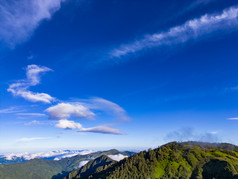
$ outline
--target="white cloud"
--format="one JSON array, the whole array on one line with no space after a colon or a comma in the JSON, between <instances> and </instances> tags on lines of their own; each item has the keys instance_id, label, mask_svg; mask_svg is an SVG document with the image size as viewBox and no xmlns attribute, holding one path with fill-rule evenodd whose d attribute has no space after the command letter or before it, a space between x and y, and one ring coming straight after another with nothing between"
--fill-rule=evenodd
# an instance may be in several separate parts
<instances>
[{"instance_id":1,"label":"white cloud","mask_svg":"<svg viewBox=\"0 0 238 179\"><path fill-rule=\"evenodd\" d=\"M34 31L39 25L42 20L46 19L50 19L55 12L60 9L61 3L65 0L22 0L18 1L12 0L0 0L0 20L1 24L0 29L0 41L7 43L10 47L14 47L17 44L25 41L31 36Z\"/></svg>"},{"instance_id":2,"label":"white cloud","mask_svg":"<svg viewBox=\"0 0 238 179\"><path fill-rule=\"evenodd\" d=\"M26 125L53 125L53 122L45 122L34 120L33 121L23 124Z\"/></svg>"},{"instance_id":3,"label":"white cloud","mask_svg":"<svg viewBox=\"0 0 238 179\"><path fill-rule=\"evenodd\" d=\"M29 138L21 138L16 141L21 142L29 142L37 140L44 140L49 138L39 137L31 137Z\"/></svg>"},{"instance_id":4,"label":"white cloud","mask_svg":"<svg viewBox=\"0 0 238 179\"><path fill-rule=\"evenodd\" d=\"M183 43L191 39L196 39L201 36L217 31L222 30L233 29L237 29L238 25L238 7L231 7L218 14L206 14L196 19L190 20L181 25L170 28L167 32L161 32L145 36L145 37L141 39L128 44L121 45L120 47L115 49L110 52L110 57L121 57L130 54L135 53L144 49L155 47L159 47L165 45L172 45L176 44Z\"/></svg>"},{"instance_id":5,"label":"white cloud","mask_svg":"<svg viewBox=\"0 0 238 179\"><path fill-rule=\"evenodd\" d=\"M81 132L91 132L95 133L108 134L124 135L124 133L123 133L118 129L112 128L105 125L103 126L98 126L90 128L83 128L78 131Z\"/></svg>"},{"instance_id":6,"label":"white cloud","mask_svg":"<svg viewBox=\"0 0 238 179\"><path fill-rule=\"evenodd\" d=\"M80 168L88 163L90 161L85 160L87 161L83 161L79 162L79 168Z\"/></svg>"},{"instance_id":7,"label":"white cloud","mask_svg":"<svg viewBox=\"0 0 238 179\"><path fill-rule=\"evenodd\" d=\"M232 118L228 118L228 120L238 120L238 117L234 117Z\"/></svg>"},{"instance_id":8,"label":"white cloud","mask_svg":"<svg viewBox=\"0 0 238 179\"><path fill-rule=\"evenodd\" d=\"M17 115L24 116L45 116L45 114L39 113L17 113Z\"/></svg>"},{"instance_id":9,"label":"white cloud","mask_svg":"<svg viewBox=\"0 0 238 179\"><path fill-rule=\"evenodd\" d=\"M96 133L113 134L118 134L122 135L123 134L120 130L106 126L106 125L89 128L83 128L81 124L77 122L68 119L72 117L80 118L93 119L94 119L96 115L97 114L91 111L101 111L111 113L117 118L121 120L126 120L129 118L126 114L125 110L118 105L114 103L104 99L100 98L92 98L90 99L86 99L76 100L79 102L64 103L60 103L56 105L52 106L45 110L49 115L50 119L57 119L59 120L57 124L55 126L59 128L68 129L80 129L79 133L80 132L92 132Z\"/></svg>"},{"instance_id":10,"label":"white cloud","mask_svg":"<svg viewBox=\"0 0 238 179\"><path fill-rule=\"evenodd\" d=\"M118 155L108 155L108 157L116 161L118 161L122 160L127 157L129 157L121 154L116 154Z\"/></svg>"},{"instance_id":11,"label":"white cloud","mask_svg":"<svg viewBox=\"0 0 238 179\"><path fill-rule=\"evenodd\" d=\"M50 158L55 157L54 160L59 160L64 158L71 157L78 155L85 155L85 153L89 154L93 152L94 151L88 150L57 150L55 151L44 152L34 153L30 153L26 152L22 153L13 153L5 154L4 157L8 160L14 160L14 158L22 158L26 160L30 160L36 158Z\"/></svg>"},{"instance_id":12,"label":"white cloud","mask_svg":"<svg viewBox=\"0 0 238 179\"><path fill-rule=\"evenodd\" d=\"M85 118L92 119L96 115L92 112L86 107L80 104L61 103L60 103L54 106L47 108L49 109L44 110L49 114L50 118L55 119L67 119L71 117Z\"/></svg>"},{"instance_id":13,"label":"white cloud","mask_svg":"<svg viewBox=\"0 0 238 179\"><path fill-rule=\"evenodd\" d=\"M93 103L92 109L97 109L111 112L112 113L120 120L127 120L130 118L127 115L125 110L117 104L102 98L92 98L91 100L90 98L92 105Z\"/></svg>"},{"instance_id":14,"label":"white cloud","mask_svg":"<svg viewBox=\"0 0 238 179\"><path fill-rule=\"evenodd\" d=\"M94 97L95 98L85 99L78 99L78 102L75 103L77 103L87 107L88 109L102 111L106 112L112 115L118 119L119 120L127 120L130 118L127 115L126 111L121 107L117 104L102 98Z\"/></svg>"},{"instance_id":15,"label":"white cloud","mask_svg":"<svg viewBox=\"0 0 238 179\"><path fill-rule=\"evenodd\" d=\"M80 152L80 155L86 155L94 152L96 151L90 150L84 150Z\"/></svg>"},{"instance_id":16,"label":"white cloud","mask_svg":"<svg viewBox=\"0 0 238 179\"><path fill-rule=\"evenodd\" d=\"M44 93L33 92L28 90L29 87L38 85L40 82L40 78L43 73L50 71L52 71L52 70L46 67L42 66L32 65L28 65L26 70L26 74L27 78L22 80L19 80L15 83L11 84L7 90L9 92L11 92L14 96L18 96L23 97L23 98L32 102L39 102L50 103L56 99L52 97L48 94Z\"/></svg>"},{"instance_id":17,"label":"white cloud","mask_svg":"<svg viewBox=\"0 0 238 179\"><path fill-rule=\"evenodd\" d=\"M57 124L55 126L59 128L68 129L78 129L82 128L82 125L80 123L76 123L76 122L65 119L60 119L62 120L59 120Z\"/></svg>"},{"instance_id":18,"label":"white cloud","mask_svg":"<svg viewBox=\"0 0 238 179\"><path fill-rule=\"evenodd\" d=\"M25 110L21 110L16 107L8 107L10 108L0 109L0 114L9 114L22 112Z\"/></svg>"},{"instance_id":19,"label":"white cloud","mask_svg":"<svg viewBox=\"0 0 238 179\"><path fill-rule=\"evenodd\" d=\"M183 10L180 12L182 13L186 12L199 6L208 4L212 2L215 2L217 0L193 0L195 1L191 1L191 4Z\"/></svg>"},{"instance_id":20,"label":"white cloud","mask_svg":"<svg viewBox=\"0 0 238 179\"><path fill-rule=\"evenodd\" d=\"M28 65L26 70L26 74L28 82L30 86L34 86L40 83L40 75L43 73L48 72L53 70L47 67L42 66L38 66L33 64L34 65Z\"/></svg>"}]
</instances>

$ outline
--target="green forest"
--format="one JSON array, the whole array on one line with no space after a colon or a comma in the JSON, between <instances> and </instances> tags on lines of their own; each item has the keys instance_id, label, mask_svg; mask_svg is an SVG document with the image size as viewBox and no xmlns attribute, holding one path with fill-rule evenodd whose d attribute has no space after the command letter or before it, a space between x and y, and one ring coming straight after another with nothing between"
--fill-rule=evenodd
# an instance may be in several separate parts
<instances>
[{"instance_id":1,"label":"green forest","mask_svg":"<svg viewBox=\"0 0 238 179\"><path fill-rule=\"evenodd\" d=\"M39 159L35 159L21 163L4 165L0 165L0 178L3 179L66 179L145 179L214 179L238 179L238 147L227 143L216 144L195 142L185 142L181 143L177 142L172 142L154 149L150 149L139 153L125 152L120 152L116 150L111 150L103 152L97 152L83 156L80 155L69 158L62 159L58 161L54 161ZM108 155L114 155L119 153L130 156L118 162L108 157ZM83 161L89 157L93 159L79 169L78 167L79 161Z\"/></svg>"},{"instance_id":2,"label":"green forest","mask_svg":"<svg viewBox=\"0 0 238 179\"><path fill-rule=\"evenodd\" d=\"M72 174L67 177L67 179L81 178L110 179L116 179L120 178L127 179L165 179L169 178L178 179L186 179L190 178L199 179L205 178L206 179L221 179L238 178L238 148L234 145L223 143L225 144L212 144L206 143L190 142L182 143L172 142L160 147L153 150L144 151L134 155L121 161L107 167L103 170L96 172L87 176L73 175Z\"/></svg>"}]
</instances>

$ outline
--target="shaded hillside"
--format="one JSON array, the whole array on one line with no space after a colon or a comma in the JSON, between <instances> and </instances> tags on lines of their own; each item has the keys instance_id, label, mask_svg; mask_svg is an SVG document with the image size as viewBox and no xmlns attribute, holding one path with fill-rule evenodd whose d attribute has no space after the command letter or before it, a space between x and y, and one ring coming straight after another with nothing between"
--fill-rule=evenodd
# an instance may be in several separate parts
<instances>
[{"instance_id":1,"label":"shaded hillside","mask_svg":"<svg viewBox=\"0 0 238 179\"><path fill-rule=\"evenodd\" d=\"M94 173L87 178L93 178L97 179L104 178L110 179L117 178L123 179L125 178L132 179L159 178L163 179L172 178L178 178L185 179L190 178L199 179L204 178L210 179L214 178L219 179L227 179L238 178L238 149L236 146L229 144L219 144L199 143L195 142L183 143L179 143L173 142L160 147L156 149L141 152L114 164L103 171ZM76 176L69 179L80 177Z\"/></svg>"},{"instance_id":2,"label":"shaded hillside","mask_svg":"<svg viewBox=\"0 0 238 179\"><path fill-rule=\"evenodd\" d=\"M90 176L91 174L95 173L100 172L106 169L110 166L116 163L116 161L112 160L112 159L105 155L103 155L99 157L93 160L92 160L82 167L70 173L65 179L78 178L86 178Z\"/></svg>"},{"instance_id":3,"label":"shaded hillside","mask_svg":"<svg viewBox=\"0 0 238 179\"><path fill-rule=\"evenodd\" d=\"M0 157L0 165L11 164L17 163L21 163L26 161L28 161L22 158L16 158L13 160L8 160L4 157Z\"/></svg>"},{"instance_id":4,"label":"shaded hillside","mask_svg":"<svg viewBox=\"0 0 238 179\"><path fill-rule=\"evenodd\" d=\"M62 159L57 161L52 160L36 159L31 160L26 162L14 164L4 165L0 165L0 179L50 179L53 177L54 179L61 178L65 177L70 172L78 168L80 163L79 162L92 160L102 155L119 155L117 154L128 155L132 154L134 153L126 152L120 152L114 149L112 150L92 153L85 155L78 155L73 157L67 158Z\"/></svg>"}]
</instances>

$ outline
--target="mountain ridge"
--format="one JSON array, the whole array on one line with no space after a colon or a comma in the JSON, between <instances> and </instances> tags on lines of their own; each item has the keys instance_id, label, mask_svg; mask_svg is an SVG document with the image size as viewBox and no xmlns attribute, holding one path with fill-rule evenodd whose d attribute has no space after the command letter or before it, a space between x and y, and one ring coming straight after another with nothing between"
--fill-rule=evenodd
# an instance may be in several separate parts
<instances>
[{"instance_id":1,"label":"mountain ridge","mask_svg":"<svg viewBox=\"0 0 238 179\"><path fill-rule=\"evenodd\" d=\"M98 172L92 173L88 178L102 179L106 179L121 178L121 179L128 178L135 179L139 178L144 179L144 178L157 179L177 178L186 179L190 178L193 179L203 179L201 178L209 179L213 178L220 179L238 179L238 147L234 145L226 143L220 143L222 144L215 143L185 142L181 143L175 142L171 142L155 149L150 149L147 151L143 151L125 159L115 163L107 168ZM84 177L80 177L80 174L75 176L67 179L86 178Z\"/></svg>"},{"instance_id":2,"label":"mountain ridge","mask_svg":"<svg viewBox=\"0 0 238 179\"><path fill-rule=\"evenodd\" d=\"M117 150L113 149L113 150L104 151L100 151L84 155L78 155L68 158L64 158L60 160L54 160L34 159L21 163L10 164L6 165L0 165L0 179L17 179L21 178L28 179L38 179L62 178L66 176L70 172L78 168L80 162L92 160L102 155L115 155L120 154L129 156L131 152L120 152Z\"/></svg>"}]
</instances>

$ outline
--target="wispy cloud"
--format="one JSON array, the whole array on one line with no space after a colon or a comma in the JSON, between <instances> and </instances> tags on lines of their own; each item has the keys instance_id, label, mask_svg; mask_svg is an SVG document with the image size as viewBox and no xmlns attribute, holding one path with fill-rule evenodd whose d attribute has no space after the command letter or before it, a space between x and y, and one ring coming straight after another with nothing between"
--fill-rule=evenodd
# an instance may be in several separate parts
<instances>
[{"instance_id":1,"label":"wispy cloud","mask_svg":"<svg viewBox=\"0 0 238 179\"><path fill-rule=\"evenodd\" d=\"M129 118L127 115L125 110L117 104L102 98L98 98L94 98L86 99L80 99L75 102L61 102L46 109L45 112L48 114L50 119L56 119L55 123L55 127L59 128L68 129L80 129L81 132L91 132L109 134L123 134L119 129L112 128L107 125L98 126L90 128L84 128L80 123L68 119L72 118L87 119L94 120L98 113L108 116L108 113L114 120L116 119L120 121L128 120ZM34 102L39 102L50 103L56 99L45 93L38 93L29 91L29 87L38 85L40 83L40 79L41 75L52 70L46 67L42 66L32 65L28 65L26 69L26 79L19 80L15 83L11 84L7 90L13 94L13 95L22 97L27 100ZM0 110L0 113L9 113L15 111L17 115L22 116L46 116L42 113L25 113L21 111L16 112L14 108ZM25 123L25 125L52 125L52 123L47 123L35 120L28 123ZM19 141L28 141L40 139L41 138L24 138Z\"/></svg>"},{"instance_id":2,"label":"wispy cloud","mask_svg":"<svg viewBox=\"0 0 238 179\"><path fill-rule=\"evenodd\" d=\"M121 121L128 120L129 120L129 118L125 110L117 104L110 101L102 98L94 97L95 98L85 99L78 99L76 103L78 103L83 105L87 107L88 109L93 110L103 111L112 115L117 119Z\"/></svg>"},{"instance_id":3,"label":"wispy cloud","mask_svg":"<svg viewBox=\"0 0 238 179\"><path fill-rule=\"evenodd\" d=\"M212 131L208 133L212 134L218 134L220 132L218 131Z\"/></svg>"},{"instance_id":4,"label":"wispy cloud","mask_svg":"<svg viewBox=\"0 0 238 179\"><path fill-rule=\"evenodd\" d=\"M182 11L182 13L190 10L202 5L206 5L212 2L215 2L215 0L195 0L190 2L192 3Z\"/></svg>"},{"instance_id":5,"label":"wispy cloud","mask_svg":"<svg viewBox=\"0 0 238 179\"><path fill-rule=\"evenodd\" d=\"M33 92L28 90L29 87L38 85L40 83L40 79L41 75L45 73L45 72L52 71L52 70L46 67L42 66L32 65L28 65L26 69L26 77L28 78L21 80L19 80L15 83L11 84L7 90L7 91L11 92L14 96L18 96L23 97L23 98L32 102L39 102L50 103L56 99L52 97L48 94L44 93Z\"/></svg>"},{"instance_id":6,"label":"wispy cloud","mask_svg":"<svg viewBox=\"0 0 238 179\"><path fill-rule=\"evenodd\" d=\"M25 111L23 110L22 110L16 107L8 107L10 108L0 109L0 114L13 114Z\"/></svg>"},{"instance_id":7,"label":"wispy cloud","mask_svg":"<svg viewBox=\"0 0 238 179\"><path fill-rule=\"evenodd\" d=\"M234 6L224 10L220 13L216 14L206 14L198 18L190 20L181 25L170 28L168 31L156 33L155 34L147 35L143 38L135 41L131 43L122 45L118 48L113 50L108 54L113 58L118 58L126 55L135 53L142 50L155 47L160 47L166 45L173 45L186 42L192 39L196 39L202 36L210 34L218 31L222 31L238 29L238 7Z\"/></svg>"},{"instance_id":8,"label":"wispy cloud","mask_svg":"<svg viewBox=\"0 0 238 179\"><path fill-rule=\"evenodd\" d=\"M97 117L96 112L99 111L102 113L105 112L112 115L115 119L121 120L125 120L129 119L124 109L115 103L112 102L105 99L99 98L92 98L88 99L78 99L77 102L71 102L65 103L63 102L56 105L50 107L45 110L46 113L48 113L50 118L53 119L57 119L58 121L56 125L55 126L59 128L68 129L80 129L79 133L80 132L92 132L96 133L113 134L119 134L119 135L123 134L120 130L113 128L112 128L107 125L98 126L90 128L83 128L83 126L78 122L74 122L76 121L69 120L69 118L78 118L93 119Z\"/></svg>"},{"instance_id":9,"label":"wispy cloud","mask_svg":"<svg viewBox=\"0 0 238 179\"><path fill-rule=\"evenodd\" d=\"M16 113L17 115L24 116L47 116L45 114L41 113Z\"/></svg>"},{"instance_id":10,"label":"wispy cloud","mask_svg":"<svg viewBox=\"0 0 238 179\"><path fill-rule=\"evenodd\" d=\"M197 133L194 129L186 127L184 128L182 128L176 131L171 132L166 135L165 138L166 141L180 141L178 142L185 141L192 141L209 142L220 142L220 140L218 136L217 137L217 132L209 132Z\"/></svg>"},{"instance_id":11,"label":"wispy cloud","mask_svg":"<svg viewBox=\"0 0 238 179\"><path fill-rule=\"evenodd\" d=\"M0 41L7 43L10 47L14 47L17 44L25 41L31 36L34 31L39 25L42 20L46 19L50 19L55 12L61 8L61 4L64 0L22 0L18 1L12 0L2 0L0 3L0 20L1 24L0 29Z\"/></svg>"},{"instance_id":12,"label":"wispy cloud","mask_svg":"<svg viewBox=\"0 0 238 179\"><path fill-rule=\"evenodd\" d=\"M238 117L234 117L232 118L227 118L227 120L238 120Z\"/></svg>"},{"instance_id":13,"label":"wispy cloud","mask_svg":"<svg viewBox=\"0 0 238 179\"><path fill-rule=\"evenodd\" d=\"M37 140L43 140L48 139L50 138L40 137L32 137L28 138L21 138L16 141L21 142L29 142Z\"/></svg>"},{"instance_id":14,"label":"wispy cloud","mask_svg":"<svg viewBox=\"0 0 238 179\"><path fill-rule=\"evenodd\" d=\"M52 125L55 123L53 122L45 122L34 120L33 121L23 124L26 125L30 125L28 126L35 125Z\"/></svg>"},{"instance_id":15,"label":"wispy cloud","mask_svg":"<svg viewBox=\"0 0 238 179\"><path fill-rule=\"evenodd\" d=\"M124 135L124 133L123 133L118 129L112 128L108 126L104 125L105 126L98 126L90 128L82 128L77 132L91 132L95 133L108 134Z\"/></svg>"}]
</instances>

